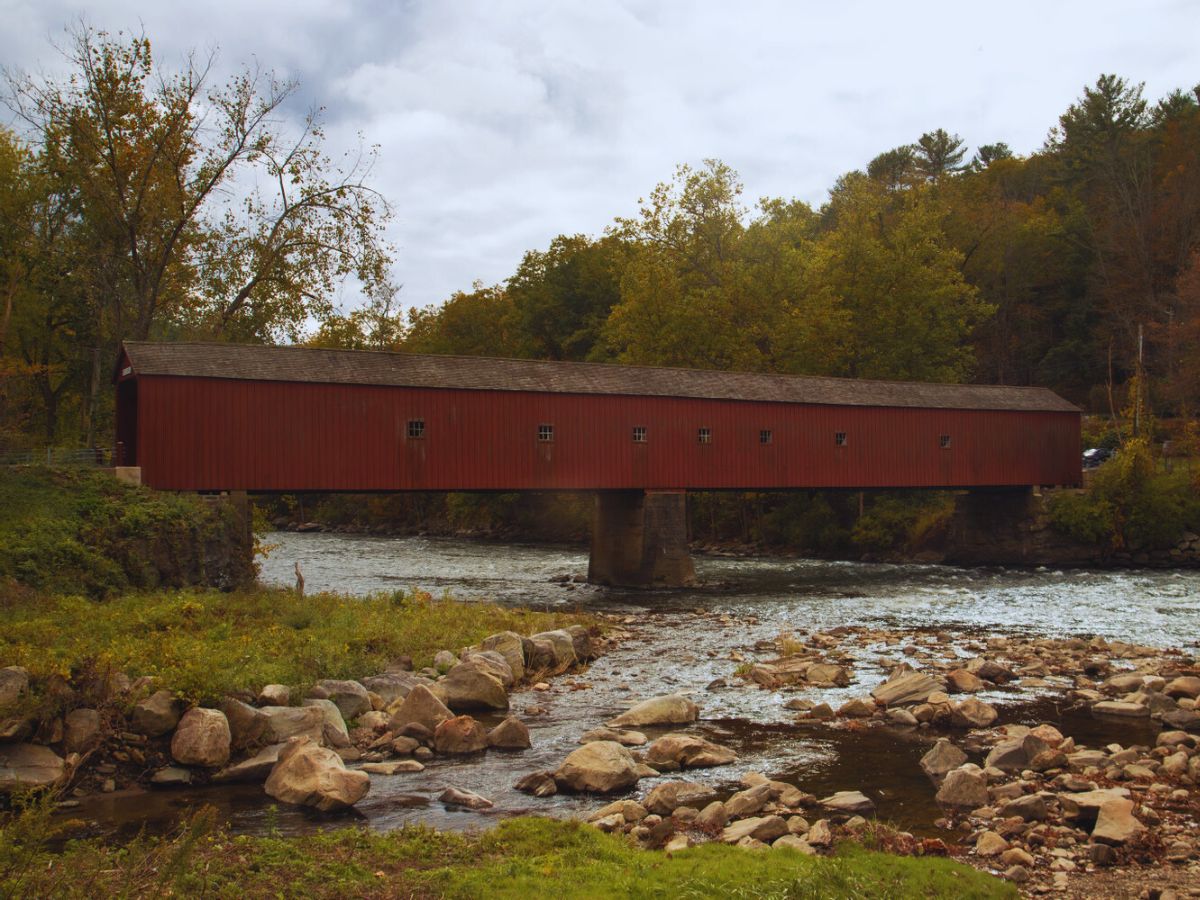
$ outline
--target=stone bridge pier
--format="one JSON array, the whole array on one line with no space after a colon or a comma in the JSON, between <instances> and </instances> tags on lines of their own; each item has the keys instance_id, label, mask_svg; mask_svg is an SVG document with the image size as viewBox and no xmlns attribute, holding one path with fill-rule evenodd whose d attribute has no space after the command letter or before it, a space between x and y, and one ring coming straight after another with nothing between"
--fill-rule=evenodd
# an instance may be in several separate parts
<instances>
[{"instance_id":1,"label":"stone bridge pier","mask_svg":"<svg viewBox=\"0 0 1200 900\"><path fill-rule=\"evenodd\" d=\"M674 588L695 584L694 566L689 553L686 507L686 493L682 491L631 490L597 492L595 500L588 577L590 583L610 586L640 588Z\"/></svg>"}]
</instances>

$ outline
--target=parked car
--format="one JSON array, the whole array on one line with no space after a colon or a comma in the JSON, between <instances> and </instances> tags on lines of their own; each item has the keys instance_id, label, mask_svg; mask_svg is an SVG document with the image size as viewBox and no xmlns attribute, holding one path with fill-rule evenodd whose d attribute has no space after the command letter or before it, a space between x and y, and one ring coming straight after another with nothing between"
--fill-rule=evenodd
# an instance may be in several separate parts
<instances>
[{"instance_id":1,"label":"parked car","mask_svg":"<svg viewBox=\"0 0 1200 900\"><path fill-rule=\"evenodd\" d=\"M1096 468L1114 456L1114 451L1104 448L1091 448L1084 451L1082 455L1082 465L1084 469Z\"/></svg>"}]
</instances>

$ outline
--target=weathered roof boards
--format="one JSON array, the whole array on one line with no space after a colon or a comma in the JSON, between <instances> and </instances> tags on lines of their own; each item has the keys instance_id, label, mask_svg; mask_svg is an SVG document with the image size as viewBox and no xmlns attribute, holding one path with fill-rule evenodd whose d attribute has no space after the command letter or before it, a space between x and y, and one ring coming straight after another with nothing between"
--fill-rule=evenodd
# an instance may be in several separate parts
<instances>
[{"instance_id":1,"label":"weathered roof boards","mask_svg":"<svg viewBox=\"0 0 1200 900\"><path fill-rule=\"evenodd\" d=\"M1017 486L1078 483L1080 477L1079 410L1046 389L868 381L679 369L224 344L128 342L117 364L118 440L126 464L141 466L143 483L163 489L285 491L724 489Z\"/></svg>"}]
</instances>

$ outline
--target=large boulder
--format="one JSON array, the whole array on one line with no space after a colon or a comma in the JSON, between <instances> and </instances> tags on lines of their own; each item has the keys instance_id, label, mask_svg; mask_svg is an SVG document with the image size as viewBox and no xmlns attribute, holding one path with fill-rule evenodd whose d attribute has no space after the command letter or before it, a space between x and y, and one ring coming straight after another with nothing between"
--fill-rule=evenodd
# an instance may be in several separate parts
<instances>
[{"instance_id":1,"label":"large boulder","mask_svg":"<svg viewBox=\"0 0 1200 900\"><path fill-rule=\"evenodd\" d=\"M489 636L482 641L480 646L483 650L495 652L501 655L508 665L512 676L516 681L522 680L525 675L526 664L522 636L512 631L506 631Z\"/></svg>"},{"instance_id":2,"label":"large boulder","mask_svg":"<svg viewBox=\"0 0 1200 900\"><path fill-rule=\"evenodd\" d=\"M64 760L45 746L23 743L13 744L0 744L0 792L15 792L52 786L64 775Z\"/></svg>"},{"instance_id":3,"label":"large boulder","mask_svg":"<svg viewBox=\"0 0 1200 900\"><path fill-rule=\"evenodd\" d=\"M28 672L22 667L16 666L0 667L0 711L15 705L19 698L28 690L29 682Z\"/></svg>"},{"instance_id":4,"label":"large boulder","mask_svg":"<svg viewBox=\"0 0 1200 900\"><path fill-rule=\"evenodd\" d=\"M1128 799L1131 793L1125 788L1107 788L1087 791L1060 794L1058 799L1064 816L1079 825L1086 827L1096 821L1102 806L1110 800L1119 799Z\"/></svg>"},{"instance_id":5,"label":"large boulder","mask_svg":"<svg viewBox=\"0 0 1200 900\"><path fill-rule=\"evenodd\" d=\"M639 777L639 767L627 749L615 742L597 741L582 746L568 755L554 776L558 787L578 792L607 793L624 790L635 785Z\"/></svg>"},{"instance_id":6,"label":"large boulder","mask_svg":"<svg viewBox=\"0 0 1200 900\"><path fill-rule=\"evenodd\" d=\"M170 749L172 758L181 765L192 765L212 768L222 766L229 761L231 749L231 732L226 716L219 710L194 707L184 714L172 738Z\"/></svg>"},{"instance_id":7,"label":"large boulder","mask_svg":"<svg viewBox=\"0 0 1200 900\"><path fill-rule=\"evenodd\" d=\"M931 676L919 672L905 671L879 685L871 691L871 695L877 702L887 706L913 705L926 701L931 694L941 689L941 685Z\"/></svg>"},{"instance_id":8,"label":"large boulder","mask_svg":"<svg viewBox=\"0 0 1200 900\"><path fill-rule=\"evenodd\" d=\"M310 698L304 700L302 708L314 708L321 711L323 719L322 731L323 743L330 746L339 747L348 746L350 742L348 728L338 706L332 700Z\"/></svg>"},{"instance_id":9,"label":"large boulder","mask_svg":"<svg viewBox=\"0 0 1200 900\"><path fill-rule=\"evenodd\" d=\"M610 727L634 727L660 725L687 724L696 721L699 710L696 704L680 693L652 698L641 702L607 723Z\"/></svg>"},{"instance_id":10,"label":"large boulder","mask_svg":"<svg viewBox=\"0 0 1200 900\"><path fill-rule=\"evenodd\" d=\"M1112 845L1121 845L1134 838L1144 831L1145 827L1133 814L1133 802L1125 798L1114 797L1107 800L1100 805L1095 826L1092 831L1092 841Z\"/></svg>"},{"instance_id":11,"label":"large boulder","mask_svg":"<svg viewBox=\"0 0 1200 900\"><path fill-rule=\"evenodd\" d=\"M530 639L536 644L540 642L548 642L551 648L553 665L552 670L559 672L564 671L576 663L578 659L575 649L575 641L571 633L563 629L534 634Z\"/></svg>"},{"instance_id":12,"label":"large boulder","mask_svg":"<svg viewBox=\"0 0 1200 900\"><path fill-rule=\"evenodd\" d=\"M348 770L339 756L331 750L321 747L309 738L302 736L291 739L279 753L278 760L266 781L265 790L268 795L282 802L313 807L321 811L331 811L351 807L366 795L370 787L370 776L365 772Z\"/></svg>"},{"instance_id":13,"label":"large boulder","mask_svg":"<svg viewBox=\"0 0 1200 900\"><path fill-rule=\"evenodd\" d=\"M920 759L920 766L927 775L936 782L940 782L948 772L961 766L968 761L968 755L948 740L940 738L933 747Z\"/></svg>"},{"instance_id":14,"label":"large boulder","mask_svg":"<svg viewBox=\"0 0 1200 900\"><path fill-rule=\"evenodd\" d=\"M451 755L463 755L485 750L488 746L488 739L486 731L480 723L469 715L463 715L440 722L434 732L433 742L435 750L439 753Z\"/></svg>"},{"instance_id":15,"label":"large boulder","mask_svg":"<svg viewBox=\"0 0 1200 900\"><path fill-rule=\"evenodd\" d=\"M63 750L69 753L81 753L87 751L99 740L101 728L101 717L98 710L90 708L78 708L70 712L64 717Z\"/></svg>"},{"instance_id":16,"label":"large boulder","mask_svg":"<svg viewBox=\"0 0 1200 900\"><path fill-rule=\"evenodd\" d=\"M986 776L976 765L966 764L947 773L934 799L941 805L966 809L976 809L987 805L989 801Z\"/></svg>"},{"instance_id":17,"label":"large boulder","mask_svg":"<svg viewBox=\"0 0 1200 900\"><path fill-rule=\"evenodd\" d=\"M703 802L711 800L715 795L715 791L708 786L685 781L671 781L655 786L647 796L644 805L649 812L668 817L677 809L684 806L699 808Z\"/></svg>"},{"instance_id":18,"label":"large boulder","mask_svg":"<svg viewBox=\"0 0 1200 900\"><path fill-rule=\"evenodd\" d=\"M737 758L736 752L730 749L693 735L674 733L670 733L656 740L647 748L645 760L648 765L659 769L665 764L674 764L682 768L696 768L718 766L733 763Z\"/></svg>"},{"instance_id":19,"label":"large boulder","mask_svg":"<svg viewBox=\"0 0 1200 900\"><path fill-rule=\"evenodd\" d=\"M501 678L497 676L495 664L481 654L472 656L454 666L438 685L442 689L445 705L455 712L478 709L506 710L509 706L508 694Z\"/></svg>"},{"instance_id":20,"label":"large boulder","mask_svg":"<svg viewBox=\"0 0 1200 900\"><path fill-rule=\"evenodd\" d=\"M407 724L418 724L432 733L441 722L453 717L453 714L447 706L433 694L431 690L424 685L415 685L408 693L402 701L389 707L390 716L389 729L398 734Z\"/></svg>"},{"instance_id":21,"label":"large boulder","mask_svg":"<svg viewBox=\"0 0 1200 900\"><path fill-rule=\"evenodd\" d=\"M359 682L352 680L334 680L328 679L317 682L309 692L309 698L329 700L334 703L344 721L350 721L371 710L372 706L367 688Z\"/></svg>"},{"instance_id":22,"label":"large boulder","mask_svg":"<svg viewBox=\"0 0 1200 900\"><path fill-rule=\"evenodd\" d=\"M512 669L504 656L497 651L489 650L473 650L463 655L463 662L470 661L477 667L487 672L500 681L506 690L512 689L516 680Z\"/></svg>"},{"instance_id":23,"label":"large boulder","mask_svg":"<svg viewBox=\"0 0 1200 900\"><path fill-rule=\"evenodd\" d=\"M414 687L419 684L428 686L433 683L429 679L407 672L398 671L384 673L363 679L361 683L368 692L376 694L381 697L385 708L392 706L396 701L403 700Z\"/></svg>"},{"instance_id":24,"label":"large boulder","mask_svg":"<svg viewBox=\"0 0 1200 900\"><path fill-rule=\"evenodd\" d=\"M255 748L264 743L268 720L262 711L230 696L222 702L220 709L225 715L229 725L233 751L239 751Z\"/></svg>"},{"instance_id":25,"label":"large boulder","mask_svg":"<svg viewBox=\"0 0 1200 900\"><path fill-rule=\"evenodd\" d=\"M282 743L293 737L302 736L308 737L315 743L321 743L323 739L323 729L325 721L325 715L322 709L311 707L266 706L259 710L267 718L262 739L267 743Z\"/></svg>"},{"instance_id":26,"label":"large boulder","mask_svg":"<svg viewBox=\"0 0 1200 900\"><path fill-rule=\"evenodd\" d=\"M169 690L159 690L133 707L131 718L131 729L148 737L158 737L168 733L176 727L183 713L183 704Z\"/></svg>"}]
</instances>

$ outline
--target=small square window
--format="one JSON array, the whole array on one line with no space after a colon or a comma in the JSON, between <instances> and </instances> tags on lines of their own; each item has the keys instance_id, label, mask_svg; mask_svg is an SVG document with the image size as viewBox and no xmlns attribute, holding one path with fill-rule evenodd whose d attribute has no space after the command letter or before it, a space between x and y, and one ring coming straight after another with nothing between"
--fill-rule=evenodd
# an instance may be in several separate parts
<instances>
[{"instance_id":1,"label":"small square window","mask_svg":"<svg viewBox=\"0 0 1200 900\"><path fill-rule=\"evenodd\" d=\"M949 449L951 446L951 439L950 435L944 434L940 436L940 447L943 449Z\"/></svg>"},{"instance_id":2,"label":"small square window","mask_svg":"<svg viewBox=\"0 0 1200 900\"><path fill-rule=\"evenodd\" d=\"M773 434L771 430L767 429L760 430L760 444L765 445L773 444Z\"/></svg>"},{"instance_id":3,"label":"small square window","mask_svg":"<svg viewBox=\"0 0 1200 900\"><path fill-rule=\"evenodd\" d=\"M706 427L702 427L698 429L698 443L703 444L712 444L712 436L711 429Z\"/></svg>"},{"instance_id":4,"label":"small square window","mask_svg":"<svg viewBox=\"0 0 1200 900\"><path fill-rule=\"evenodd\" d=\"M645 426L634 426L632 430L632 440L636 443L647 443L647 430Z\"/></svg>"},{"instance_id":5,"label":"small square window","mask_svg":"<svg viewBox=\"0 0 1200 900\"><path fill-rule=\"evenodd\" d=\"M835 432L835 442L836 446L843 447L847 445L847 432Z\"/></svg>"},{"instance_id":6,"label":"small square window","mask_svg":"<svg viewBox=\"0 0 1200 900\"><path fill-rule=\"evenodd\" d=\"M425 424L423 419L408 420L407 427L407 437L411 439L419 439L424 437L425 433Z\"/></svg>"},{"instance_id":7,"label":"small square window","mask_svg":"<svg viewBox=\"0 0 1200 900\"><path fill-rule=\"evenodd\" d=\"M554 439L554 426L551 424L540 424L538 427L538 442L552 442Z\"/></svg>"}]
</instances>

